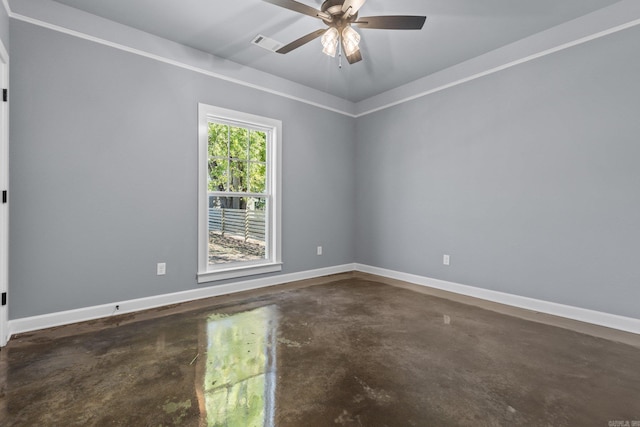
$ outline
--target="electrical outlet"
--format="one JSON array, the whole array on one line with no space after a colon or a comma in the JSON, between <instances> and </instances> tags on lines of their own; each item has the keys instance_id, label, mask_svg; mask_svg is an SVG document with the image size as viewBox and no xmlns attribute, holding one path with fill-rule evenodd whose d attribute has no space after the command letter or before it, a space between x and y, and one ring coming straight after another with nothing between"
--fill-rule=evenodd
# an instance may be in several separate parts
<instances>
[{"instance_id":1,"label":"electrical outlet","mask_svg":"<svg viewBox=\"0 0 640 427\"><path fill-rule=\"evenodd\" d=\"M317 246L317 255L320 256L323 254L323 250L322 246Z\"/></svg>"},{"instance_id":2,"label":"electrical outlet","mask_svg":"<svg viewBox=\"0 0 640 427\"><path fill-rule=\"evenodd\" d=\"M157 266L157 274L158 276L167 274L166 273L166 263L158 263Z\"/></svg>"},{"instance_id":3,"label":"electrical outlet","mask_svg":"<svg viewBox=\"0 0 640 427\"><path fill-rule=\"evenodd\" d=\"M451 265L450 264L450 255L446 254L444 254L443 257L443 264L447 266Z\"/></svg>"}]
</instances>

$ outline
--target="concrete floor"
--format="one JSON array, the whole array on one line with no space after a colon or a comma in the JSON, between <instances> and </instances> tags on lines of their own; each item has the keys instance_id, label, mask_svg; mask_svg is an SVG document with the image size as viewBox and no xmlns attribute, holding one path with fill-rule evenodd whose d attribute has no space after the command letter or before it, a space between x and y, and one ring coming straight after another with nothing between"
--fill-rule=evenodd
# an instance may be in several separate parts
<instances>
[{"instance_id":1,"label":"concrete floor","mask_svg":"<svg viewBox=\"0 0 640 427\"><path fill-rule=\"evenodd\" d=\"M370 280L364 276L344 275L169 307L16 336L0 354L0 426L17 426L441 426L640 426L640 338L628 333L624 343L502 313Z\"/></svg>"}]
</instances>

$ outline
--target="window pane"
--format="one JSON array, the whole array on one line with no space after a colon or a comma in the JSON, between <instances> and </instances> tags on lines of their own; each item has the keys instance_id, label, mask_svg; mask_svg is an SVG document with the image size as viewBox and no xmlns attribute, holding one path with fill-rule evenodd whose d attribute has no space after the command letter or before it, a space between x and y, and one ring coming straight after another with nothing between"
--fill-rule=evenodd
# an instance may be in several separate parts
<instances>
[{"instance_id":1,"label":"window pane","mask_svg":"<svg viewBox=\"0 0 640 427\"><path fill-rule=\"evenodd\" d=\"M249 134L249 130L245 128L231 127L230 132L229 157L237 159L247 159L248 142Z\"/></svg>"},{"instance_id":2,"label":"window pane","mask_svg":"<svg viewBox=\"0 0 640 427\"><path fill-rule=\"evenodd\" d=\"M216 195L209 195L209 254L208 261L210 265L247 261L261 260L266 259L265 230L267 198L239 197L224 197Z\"/></svg>"},{"instance_id":3,"label":"window pane","mask_svg":"<svg viewBox=\"0 0 640 427\"><path fill-rule=\"evenodd\" d=\"M266 158L266 144L267 133L262 131L250 131L249 129L214 123L209 123L209 191L247 192L248 191L260 193L265 192L265 183L266 165L252 164ZM254 160L251 165L247 161L248 157Z\"/></svg>"},{"instance_id":4,"label":"window pane","mask_svg":"<svg viewBox=\"0 0 640 427\"><path fill-rule=\"evenodd\" d=\"M266 132L256 131L251 131L250 138L250 160L262 162L266 162L266 146L267 136Z\"/></svg>"},{"instance_id":5,"label":"window pane","mask_svg":"<svg viewBox=\"0 0 640 427\"><path fill-rule=\"evenodd\" d=\"M249 163L249 179L250 187L249 191L253 193L265 193L266 175L266 164L262 163Z\"/></svg>"},{"instance_id":6,"label":"window pane","mask_svg":"<svg viewBox=\"0 0 640 427\"><path fill-rule=\"evenodd\" d=\"M228 157L228 135L229 127L226 125L215 123L209 122L209 148L208 152L209 157Z\"/></svg>"},{"instance_id":7,"label":"window pane","mask_svg":"<svg viewBox=\"0 0 640 427\"><path fill-rule=\"evenodd\" d=\"M209 160L209 176L208 191L226 191L228 184L228 160L225 158L215 158Z\"/></svg>"},{"instance_id":8,"label":"window pane","mask_svg":"<svg viewBox=\"0 0 640 427\"><path fill-rule=\"evenodd\" d=\"M245 161L238 161L232 160L230 163L230 174L231 178L230 183L230 187L229 191L236 192L247 192L247 172L248 166Z\"/></svg>"}]
</instances>

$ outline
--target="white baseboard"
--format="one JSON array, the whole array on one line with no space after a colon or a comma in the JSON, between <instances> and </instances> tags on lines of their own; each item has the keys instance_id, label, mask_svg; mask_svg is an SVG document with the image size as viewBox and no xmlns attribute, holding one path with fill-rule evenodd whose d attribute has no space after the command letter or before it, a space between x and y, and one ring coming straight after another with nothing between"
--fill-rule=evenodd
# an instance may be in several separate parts
<instances>
[{"instance_id":1,"label":"white baseboard","mask_svg":"<svg viewBox=\"0 0 640 427\"><path fill-rule=\"evenodd\" d=\"M553 315L628 332L640 334L640 319L632 318L581 308L551 302L490 290L475 287L391 270L360 264L355 264L356 271L367 273L398 280L418 285L446 291L467 296L529 310Z\"/></svg>"},{"instance_id":2,"label":"white baseboard","mask_svg":"<svg viewBox=\"0 0 640 427\"><path fill-rule=\"evenodd\" d=\"M121 301L95 306L17 319L8 321L8 340L12 335L59 326L145 310L180 303L256 289L335 274L355 271L354 263L337 266L248 280L227 284L210 286L191 290L125 301ZM115 305L119 305L119 310L115 310Z\"/></svg>"},{"instance_id":3,"label":"white baseboard","mask_svg":"<svg viewBox=\"0 0 640 427\"><path fill-rule=\"evenodd\" d=\"M43 329L145 310L180 303L256 289L335 274L357 271L403 281L417 285L441 290L507 305L575 320L637 334L640 334L640 319L626 317L525 297L460 284L356 263L249 280L132 300L116 302L78 309L12 320L8 322L9 339L12 335ZM115 305L119 305L119 310L115 311Z\"/></svg>"}]
</instances>

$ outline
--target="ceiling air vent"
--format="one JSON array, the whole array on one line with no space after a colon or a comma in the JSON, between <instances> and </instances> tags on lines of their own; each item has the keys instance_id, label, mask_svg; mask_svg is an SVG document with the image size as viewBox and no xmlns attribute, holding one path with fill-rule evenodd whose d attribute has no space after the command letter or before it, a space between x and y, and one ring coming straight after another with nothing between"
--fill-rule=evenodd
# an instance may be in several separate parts
<instances>
[{"instance_id":1,"label":"ceiling air vent","mask_svg":"<svg viewBox=\"0 0 640 427\"><path fill-rule=\"evenodd\" d=\"M251 43L267 50L274 52L284 45L283 44L267 37L263 35L257 35L252 41Z\"/></svg>"}]
</instances>

